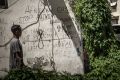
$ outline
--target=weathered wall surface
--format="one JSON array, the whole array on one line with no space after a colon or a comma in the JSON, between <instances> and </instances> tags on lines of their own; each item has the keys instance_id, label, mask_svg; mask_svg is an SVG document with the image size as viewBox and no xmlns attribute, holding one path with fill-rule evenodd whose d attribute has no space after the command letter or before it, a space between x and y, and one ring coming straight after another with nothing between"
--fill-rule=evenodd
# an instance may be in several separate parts
<instances>
[{"instance_id":1,"label":"weathered wall surface","mask_svg":"<svg viewBox=\"0 0 120 80\"><path fill-rule=\"evenodd\" d=\"M113 12L112 10L112 14L114 17L118 17L118 24L120 24L120 0L113 0L113 3L110 4L114 4L116 7L116 8Z\"/></svg>"},{"instance_id":2,"label":"weathered wall surface","mask_svg":"<svg viewBox=\"0 0 120 80\"><path fill-rule=\"evenodd\" d=\"M120 0L117 0L117 16L119 16L118 24L120 24Z\"/></svg>"},{"instance_id":3,"label":"weathered wall surface","mask_svg":"<svg viewBox=\"0 0 120 80\"><path fill-rule=\"evenodd\" d=\"M48 70L52 70L54 69L58 71L66 71L72 73L72 74L77 73L83 73L83 69L82 52L82 43L80 29L77 25L73 14L67 0L19 0L15 1L13 5L13 1L9 8L5 10L0 9L0 75L2 75L3 74L5 70L9 70L9 53L10 55L9 48L9 42L12 37L12 34L10 29L13 24L20 24L23 29L22 37L20 39L23 47L24 57L24 63L29 66L35 68L43 66L42 67L42 68ZM8 41L8 44L4 44L7 43Z\"/></svg>"}]
</instances>

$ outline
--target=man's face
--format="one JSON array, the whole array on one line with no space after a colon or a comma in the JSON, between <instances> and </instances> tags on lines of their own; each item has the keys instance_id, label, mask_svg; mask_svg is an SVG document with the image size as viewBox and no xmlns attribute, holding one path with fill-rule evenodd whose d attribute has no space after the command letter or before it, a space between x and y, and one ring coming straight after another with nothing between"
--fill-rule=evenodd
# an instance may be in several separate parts
<instances>
[{"instance_id":1,"label":"man's face","mask_svg":"<svg viewBox=\"0 0 120 80\"><path fill-rule=\"evenodd\" d=\"M21 37L22 33L22 30L16 30L15 34L17 38L18 37Z\"/></svg>"}]
</instances>

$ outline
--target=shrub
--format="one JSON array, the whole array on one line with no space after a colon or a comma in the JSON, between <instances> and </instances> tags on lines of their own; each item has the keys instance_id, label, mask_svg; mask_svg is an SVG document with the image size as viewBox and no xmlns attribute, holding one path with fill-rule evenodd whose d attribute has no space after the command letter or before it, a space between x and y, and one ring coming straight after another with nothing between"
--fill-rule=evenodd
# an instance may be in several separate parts
<instances>
[{"instance_id":1,"label":"shrub","mask_svg":"<svg viewBox=\"0 0 120 80\"><path fill-rule=\"evenodd\" d=\"M29 68L24 68L20 69L15 69L10 71L7 76L5 76L4 80L36 80L34 75L31 69Z\"/></svg>"},{"instance_id":2,"label":"shrub","mask_svg":"<svg viewBox=\"0 0 120 80\"><path fill-rule=\"evenodd\" d=\"M113 29L111 25L111 13L110 8L108 2L108 0L76 0L73 9L75 13L77 19L80 24L81 28L82 28L84 41L85 45L84 47L87 51L89 55L90 60L91 72L88 73L84 75L85 80L120 80L120 51L119 46L120 48L120 42L116 40Z\"/></svg>"},{"instance_id":3,"label":"shrub","mask_svg":"<svg viewBox=\"0 0 120 80\"><path fill-rule=\"evenodd\" d=\"M109 4L108 4L107 0L76 0L76 3L74 8L76 9L74 9L76 16L77 20L79 21L83 31L83 37L85 41L85 47L90 55L93 57L95 57L101 55L107 55L109 52L112 46L115 42L116 40L114 34L113 29L111 25L111 14L110 14L111 12L109 8Z\"/></svg>"},{"instance_id":4,"label":"shrub","mask_svg":"<svg viewBox=\"0 0 120 80\"><path fill-rule=\"evenodd\" d=\"M103 58L99 59L95 59L94 66L93 64L94 68L90 73L89 73L85 75L86 80L120 80L120 62L119 62L116 60L108 58Z\"/></svg>"},{"instance_id":5,"label":"shrub","mask_svg":"<svg viewBox=\"0 0 120 80\"><path fill-rule=\"evenodd\" d=\"M6 76L4 80L83 80L83 76L79 75L75 74L77 75L72 75L68 73L61 73L53 71L47 71L40 69L36 69L25 68L21 69L18 69L10 71L8 75Z\"/></svg>"}]
</instances>

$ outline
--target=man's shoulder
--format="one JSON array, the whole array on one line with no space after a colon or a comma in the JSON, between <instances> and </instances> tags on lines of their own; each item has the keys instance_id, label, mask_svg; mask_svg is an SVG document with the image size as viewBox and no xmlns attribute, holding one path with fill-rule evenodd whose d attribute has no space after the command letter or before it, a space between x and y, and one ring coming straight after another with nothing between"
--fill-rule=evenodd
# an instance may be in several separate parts
<instances>
[{"instance_id":1,"label":"man's shoulder","mask_svg":"<svg viewBox=\"0 0 120 80\"><path fill-rule=\"evenodd\" d=\"M19 39L15 38L13 38L10 43L11 45L15 44L19 42Z\"/></svg>"}]
</instances>

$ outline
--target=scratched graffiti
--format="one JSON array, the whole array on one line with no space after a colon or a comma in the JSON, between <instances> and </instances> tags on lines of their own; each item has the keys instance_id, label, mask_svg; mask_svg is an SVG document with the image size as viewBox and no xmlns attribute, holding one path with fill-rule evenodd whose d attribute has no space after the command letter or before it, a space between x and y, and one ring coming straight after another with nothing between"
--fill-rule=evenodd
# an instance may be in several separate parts
<instances>
[{"instance_id":1,"label":"scratched graffiti","mask_svg":"<svg viewBox=\"0 0 120 80\"><path fill-rule=\"evenodd\" d=\"M49 64L49 62L47 59L46 60L44 56L40 56L42 57L29 58L28 57L27 61L30 66L31 64L33 68L43 68L41 67L45 66ZM35 65L32 65L33 64Z\"/></svg>"},{"instance_id":2,"label":"scratched graffiti","mask_svg":"<svg viewBox=\"0 0 120 80\"><path fill-rule=\"evenodd\" d=\"M57 64L60 63L57 61L61 60L65 60L63 59L59 59L59 56L64 57L69 61L69 58L72 59L74 54L74 56L78 56L78 54L82 53L82 45L81 35L76 31L78 30L73 22L75 22L75 18L70 16L64 0L56 0L58 1L50 0L19 0L19 1L12 6L13 7L8 8L8 15L7 14L7 10L6 10L1 13L0 14L0 51L3 51L2 55L5 51L9 52L9 48L9 47L6 49L2 47L9 46L9 45L10 40L12 39L12 34L10 31L10 29L14 21L14 24L20 24L22 28L22 35L20 39L21 43L22 42L24 54L24 62L29 66L36 67L46 66L49 64L50 64L53 70L59 70L59 66L63 64ZM78 57L73 60L76 60L76 64L78 63L82 64L79 58ZM23 7L15 7L19 4L19 5ZM67 67L68 64L66 60L66 64L63 65L66 65ZM47 57L46 60L43 56ZM77 69L75 68L76 70L73 71L77 71ZM9 13L9 10L10 11L12 12ZM8 56L9 53L6 55ZM57 4L60 3L62 4Z\"/></svg>"}]
</instances>

